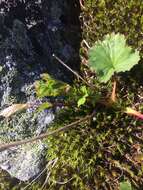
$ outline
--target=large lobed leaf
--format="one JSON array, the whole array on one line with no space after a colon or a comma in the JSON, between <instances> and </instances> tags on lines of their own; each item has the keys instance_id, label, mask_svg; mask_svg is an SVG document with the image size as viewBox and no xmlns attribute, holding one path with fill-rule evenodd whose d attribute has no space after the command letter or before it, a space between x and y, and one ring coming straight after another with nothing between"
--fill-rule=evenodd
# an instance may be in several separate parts
<instances>
[{"instance_id":1,"label":"large lobed leaf","mask_svg":"<svg viewBox=\"0 0 143 190\"><path fill-rule=\"evenodd\" d=\"M89 54L89 64L94 71L95 69L98 78L100 82L102 82L106 83L111 77L114 73L129 71L135 64L137 64L140 58L139 53L137 50L133 52L131 47L130 49L130 47L126 45L126 40L124 36L125 35L118 34L120 33L116 34L112 33L105 36L105 38L103 41L99 41L90 49Z\"/></svg>"}]
</instances>

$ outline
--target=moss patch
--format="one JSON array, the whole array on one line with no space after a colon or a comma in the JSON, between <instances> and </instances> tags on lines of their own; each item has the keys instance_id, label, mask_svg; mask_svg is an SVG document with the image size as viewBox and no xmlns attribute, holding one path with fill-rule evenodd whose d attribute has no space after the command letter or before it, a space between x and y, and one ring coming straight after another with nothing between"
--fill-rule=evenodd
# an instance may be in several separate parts
<instances>
[{"instance_id":1,"label":"moss patch","mask_svg":"<svg viewBox=\"0 0 143 190\"><path fill-rule=\"evenodd\" d=\"M79 109L78 109L72 105L60 114L57 118L56 124L52 128L53 130L73 121L79 118L85 117L86 114L90 114L94 110L95 114L92 120L82 123L70 130L51 137L46 140L48 144L49 148L47 152L47 162L57 160L54 166L51 164L44 179L49 175L48 179L43 189L62 190L70 190L74 189L87 190L119 190L119 183L124 180L129 180L134 187L141 190L143 186L143 144L142 121L140 121L127 115L120 110L106 107L98 103L94 108L93 103L88 100L87 104ZM143 59L143 43L142 39L143 21L142 15L143 9L143 4L142 0L118 0L114 1L110 0L85 0L84 8L81 17L83 20L83 39L91 46L99 39L101 40L105 34L113 32L118 32L125 35L129 44L140 51L141 56ZM133 107L142 112L143 112L143 95L142 78L143 68L141 59L140 64L130 72L120 75L119 77L117 89L117 96L118 102L122 109L128 106ZM84 43L81 48L81 55L83 66L82 68L83 74L90 81L94 74L87 70L87 65L84 64L87 62L87 49ZM100 86L95 79L94 82L98 93L106 96L111 89L111 84ZM39 189L41 187L32 185L28 189Z\"/></svg>"}]
</instances>

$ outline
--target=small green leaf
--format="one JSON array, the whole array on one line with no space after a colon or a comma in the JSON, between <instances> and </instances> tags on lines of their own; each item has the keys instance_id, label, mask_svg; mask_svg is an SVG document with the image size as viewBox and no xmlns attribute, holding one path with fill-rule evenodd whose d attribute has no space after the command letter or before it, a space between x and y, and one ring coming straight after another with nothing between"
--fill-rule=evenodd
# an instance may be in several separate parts
<instances>
[{"instance_id":1,"label":"small green leaf","mask_svg":"<svg viewBox=\"0 0 143 190\"><path fill-rule=\"evenodd\" d=\"M81 90L84 94L88 94L86 86L83 86L82 85Z\"/></svg>"},{"instance_id":2,"label":"small green leaf","mask_svg":"<svg viewBox=\"0 0 143 190\"><path fill-rule=\"evenodd\" d=\"M120 190L132 190L131 183L128 181L123 181L125 182L121 182L120 185Z\"/></svg>"},{"instance_id":3,"label":"small green leaf","mask_svg":"<svg viewBox=\"0 0 143 190\"><path fill-rule=\"evenodd\" d=\"M80 106L85 104L86 100L86 99L88 96L88 92L86 86L81 86L80 90L83 95L82 96L78 101L77 103L79 108Z\"/></svg>"},{"instance_id":4,"label":"small green leaf","mask_svg":"<svg viewBox=\"0 0 143 190\"><path fill-rule=\"evenodd\" d=\"M137 64L140 59L139 52L137 51L133 52L131 47L130 49L130 47L126 45L126 40L124 36L124 35L112 33L105 36L105 38L103 41L99 41L90 49L89 54L89 64L94 71L95 69L98 78L100 82L104 82L105 83L111 78L114 73L129 71L135 64Z\"/></svg>"},{"instance_id":5,"label":"small green leaf","mask_svg":"<svg viewBox=\"0 0 143 190\"><path fill-rule=\"evenodd\" d=\"M41 75L42 79L40 81L36 81L35 84L36 93L38 97L43 98L41 97L52 96L57 96L61 95L65 93L65 89L67 88L68 84L66 84L60 81L54 79L47 74L43 74Z\"/></svg>"},{"instance_id":6,"label":"small green leaf","mask_svg":"<svg viewBox=\"0 0 143 190\"><path fill-rule=\"evenodd\" d=\"M80 106L85 104L86 100L86 97L84 95L83 97L79 99L77 105L78 103L78 107L80 107Z\"/></svg>"}]
</instances>

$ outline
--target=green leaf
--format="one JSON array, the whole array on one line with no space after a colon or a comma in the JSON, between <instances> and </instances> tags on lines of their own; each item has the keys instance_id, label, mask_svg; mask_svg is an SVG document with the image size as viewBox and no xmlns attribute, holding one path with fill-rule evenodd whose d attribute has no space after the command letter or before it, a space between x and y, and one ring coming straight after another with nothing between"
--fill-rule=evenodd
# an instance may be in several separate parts
<instances>
[{"instance_id":1,"label":"green leaf","mask_svg":"<svg viewBox=\"0 0 143 190\"><path fill-rule=\"evenodd\" d=\"M42 79L40 81L36 81L35 83L35 87L37 96L41 98L41 97L52 96L58 96L66 93L65 92L65 91L68 85L69 84L66 84L60 81L54 79L47 74L43 74L41 75Z\"/></svg>"},{"instance_id":2,"label":"green leaf","mask_svg":"<svg viewBox=\"0 0 143 190\"><path fill-rule=\"evenodd\" d=\"M85 104L86 100L86 97L84 95L83 97L79 99L77 105L78 103L78 107L80 107L80 106Z\"/></svg>"},{"instance_id":3,"label":"green leaf","mask_svg":"<svg viewBox=\"0 0 143 190\"><path fill-rule=\"evenodd\" d=\"M133 53L132 48L126 45L126 40L124 36L125 35L118 34L120 33L116 34L112 33L105 36L105 38L103 41L99 41L90 49L89 54L89 64L92 69L96 71L97 76L100 82L104 82L105 83L111 78L114 73L129 71L135 64L137 64L140 59L139 53L137 50L134 52Z\"/></svg>"},{"instance_id":4,"label":"green leaf","mask_svg":"<svg viewBox=\"0 0 143 190\"><path fill-rule=\"evenodd\" d=\"M81 90L83 93L88 95L88 94L86 86L81 86Z\"/></svg>"},{"instance_id":5,"label":"green leaf","mask_svg":"<svg viewBox=\"0 0 143 190\"><path fill-rule=\"evenodd\" d=\"M86 100L86 99L88 96L88 92L86 86L81 86L80 91L81 91L83 95L82 96L78 101L77 103L79 108L80 106L85 104Z\"/></svg>"},{"instance_id":6,"label":"green leaf","mask_svg":"<svg viewBox=\"0 0 143 190\"><path fill-rule=\"evenodd\" d=\"M120 188L118 189L123 190L132 190L132 189L131 185L129 181L125 181L120 183Z\"/></svg>"}]
</instances>

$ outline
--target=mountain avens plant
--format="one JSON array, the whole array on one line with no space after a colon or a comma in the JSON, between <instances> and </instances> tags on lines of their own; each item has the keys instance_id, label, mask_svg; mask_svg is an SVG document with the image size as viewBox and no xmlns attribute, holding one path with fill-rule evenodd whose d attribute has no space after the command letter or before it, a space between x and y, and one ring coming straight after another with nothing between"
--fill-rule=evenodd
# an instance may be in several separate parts
<instances>
[{"instance_id":1,"label":"mountain avens plant","mask_svg":"<svg viewBox=\"0 0 143 190\"><path fill-rule=\"evenodd\" d=\"M133 51L132 48L127 45L126 42L125 36L118 33L118 34L111 33L111 34L106 35L103 41L97 41L94 46L90 49L89 54L89 64L91 68L91 69L95 70L96 73L99 81L105 83L116 73L128 71L136 64L137 64L140 59L139 53L137 50Z\"/></svg>"}]
</instances>

